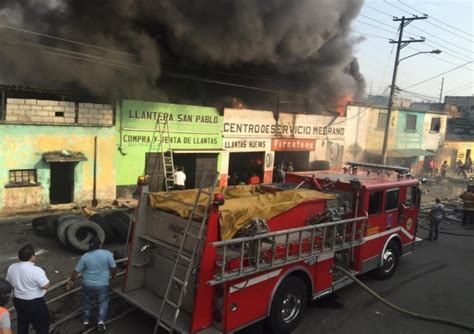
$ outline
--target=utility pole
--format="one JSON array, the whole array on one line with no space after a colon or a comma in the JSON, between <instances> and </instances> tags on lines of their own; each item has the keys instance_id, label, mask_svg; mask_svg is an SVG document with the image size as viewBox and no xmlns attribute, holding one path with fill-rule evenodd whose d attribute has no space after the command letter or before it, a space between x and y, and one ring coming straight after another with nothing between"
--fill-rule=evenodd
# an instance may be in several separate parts
<instances>
[{"instance_id":1,"label":"utility pole","mask_svg":"<svg viewBox=\"0 0 474 334\"><path fill-rule=\"evenodd\" d=\"M444 83L444 77L442 77L442 79L439 98L439 103L442 103L442 98Z\"/></svg>"},{"instance_id":2,"label":"utility pole","mask_svg":"<svg viewBox=\"0 0 474 334\"><path fill-rule=\"evenodd\" d=\"M398 69L400 53L400 50L406 46L411 43L418 42L423 42L426 40L423 38L419 39L415 39L403 40L403 31L406 26L415 20L423 19L427 19L427 14L421 17L415 16L408 18L404 16L401 18L394 17L393 21L400 21L398 41L390 40L390 44L397 44L397 48L393 72L389 99L388 106L387 116L386 120L382 153L382 164L386 165L387 155L387 150L390 127L392 113L393 107L393 99L395 91L396 85L396 81Z\"/></svg>"}]
</instances>

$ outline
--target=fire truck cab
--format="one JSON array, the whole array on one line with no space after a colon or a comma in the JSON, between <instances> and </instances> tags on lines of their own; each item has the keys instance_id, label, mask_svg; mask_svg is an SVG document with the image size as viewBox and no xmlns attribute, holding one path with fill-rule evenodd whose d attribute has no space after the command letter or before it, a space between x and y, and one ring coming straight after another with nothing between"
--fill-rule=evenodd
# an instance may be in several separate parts
<instances>
[{"instance_id":1,"label":"fire truck cab","mask_svg":"<svg viewBox=\"0 0 474 334\"><path fill-rule=\"evenodd\" d=\"M126 279L123 287L115 290L125 299L157 319L154 334L160 327L170 332L191 333L232 333L262 319L274 333L288 333L294 329L303 316L307 303L338 290L352 281L334 268L335 263L358 275L370 271L379 279L387 279L395 273L401 257L413 251L416 237L417 217L420 200L419 183L405 168L352 163L342 172L309 172L291 173L286 176L285 183L255 186L198 189L163 193L148 193L146 187L142 192L132 230Z\"/></svg>"}]
</instances>

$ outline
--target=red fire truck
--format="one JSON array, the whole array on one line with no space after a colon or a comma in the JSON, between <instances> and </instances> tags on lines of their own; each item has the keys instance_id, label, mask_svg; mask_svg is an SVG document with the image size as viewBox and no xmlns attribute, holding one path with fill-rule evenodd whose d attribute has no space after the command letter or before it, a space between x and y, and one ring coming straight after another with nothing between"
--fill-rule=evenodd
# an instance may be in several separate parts
<instances>
[{"instance_id":1,"label":"red fire truck","mask_svg":"<svg viewBox=\"0 0 474 334\"><path fill-rule=\"evenodd\" d=\"M275 333L290 333L302 318L307 303L338 290L352 281L333 268L336 264L346 268L356 275L371 271L378 279L387 279L395 273L401 257L413 251L416 237L417 217L420 200L419 181L411 176L406 168L352 163L342 172L304 172L287 174L285 183L264 185L243 190L238 187L218 188L212 187L166 193L150 193L144 188L140 199L131 238L129 262L124 286L116 291L125 299L157 319L154 334L161 327L170 332L193 333L230 333L261 320Z\"/></svg>"}]
</instances>

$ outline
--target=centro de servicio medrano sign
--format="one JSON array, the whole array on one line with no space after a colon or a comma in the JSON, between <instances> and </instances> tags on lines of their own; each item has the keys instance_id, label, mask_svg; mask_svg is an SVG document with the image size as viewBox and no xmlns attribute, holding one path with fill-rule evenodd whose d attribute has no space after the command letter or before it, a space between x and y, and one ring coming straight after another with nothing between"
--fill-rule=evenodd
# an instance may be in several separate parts
<instances>
[{"instance_id":1,"label":"centro de servicio medrano sign","mask_svg":"<svg viewBox=\"0 0 474 334\"><path fill-rule=\"evenodd\" d=\"M258 111L242 109L224 109L224 124L223 129L224 137L235 137L246 136L267 138L284 137L288 137L306 139L330 138L331 139L343 139L345 132L345 122L341 122L339 118L333 123L334 118L330 116L297 114L280 114L278 120L276 121L272 112L268 111Z\"/></svg>"}]
</instances>

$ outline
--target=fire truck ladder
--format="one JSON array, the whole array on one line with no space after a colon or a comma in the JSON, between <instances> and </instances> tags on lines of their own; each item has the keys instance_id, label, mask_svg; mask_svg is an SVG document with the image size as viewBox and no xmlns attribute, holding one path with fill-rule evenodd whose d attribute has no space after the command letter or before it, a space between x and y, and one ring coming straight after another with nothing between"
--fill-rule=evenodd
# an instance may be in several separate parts
<instances>
[{"instance_id":1,"label":"fire truck ladder","mask_svg":"<svg viewBox=\"0 0 474 334\"><path fill-rule=\"evenodd\" d=\"M161 153L163 168L165 184L165 190L168 192L174 188L174 166L173 151L171 145L169 125L168 121L162 122L157 118L149 150L149 160L152 153ZM153 166L153 171L155 171L157 167L158 161L156 157ZM155 138L159 138L156 141Z\"/></svg>"},{"instance_id":2,"label":"fire truck ladder","mask_svg":"<svg viewBox=\"0 0 474 334\"><path fill-rule=\"evenodd\" d=\"M171 333L173 333L176 327L176 323L181 309L180 309L187 291L187 286L194 267L199 250L208 216L208 212L212 202L212 196L218 179L219 173L209 173L205 172L201 178L199 189L194 201L193 205L189 205L192 209L179 247L166 290L153 334L157 333L159 326ZM165 308L169 310L171 306L173 316L170 324L162 321ZM190 227L194 220L200 220L200 225L197 235L190 232ZM190 256L184 254L185 245L188 239L192 240L192 252ZM179 277L177 269L180 263L185 264L187 268L184 277ZM177 299L173 300L171 293L172 287L177 287L178 290ZM209 188L204 188L206 180L210 180L211 184ZM203 204L206 206L199 206Z\"/></svg>"},{"instance_id":3,"label":"fire truck ladder","mask_svg":"<svg viewBox=\"0 0 474 334\"><path fill-rule=\"evenodd\" d=\"M219 255L216 272L209 284L214 285L236 279L301 261L316 261L319 256L334 254L334 252L355 247L364 243L363 237L366 225L367 216L360 217L313 225L280 231L265 233L254 236L214 242L212 246L216 247Z\"/></svg>"}]
</instances>

